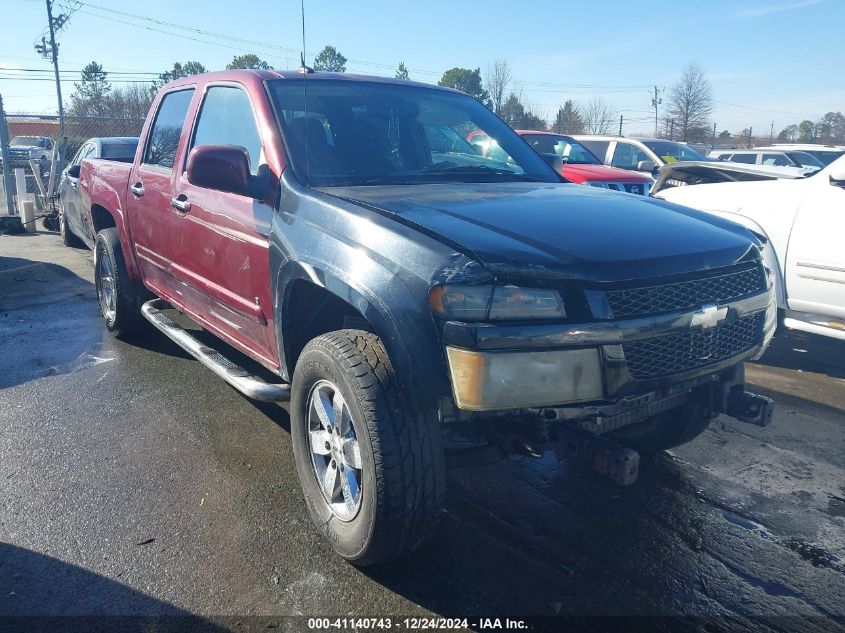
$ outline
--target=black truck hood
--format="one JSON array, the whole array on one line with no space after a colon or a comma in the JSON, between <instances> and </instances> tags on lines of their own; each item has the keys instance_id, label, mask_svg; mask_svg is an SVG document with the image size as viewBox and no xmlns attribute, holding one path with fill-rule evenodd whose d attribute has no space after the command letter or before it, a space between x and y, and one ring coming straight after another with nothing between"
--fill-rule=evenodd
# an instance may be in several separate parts
<instances>
[{"instance_id":1,"label":"black truck hood","mask_svg":"<svg viewBox=\"0 0 845 633\"><path fill-rule=\"evenodd\" d=\"M618 281L691 272L727 266L756 256L756 238L742 226L707 214L659 200L571 184L541 183L446 184L319 188L323 192L365 206L412 226L470 255L496 275L508 277L544 277L573 278L588 281Z\"/></svg>"}]
</instances>

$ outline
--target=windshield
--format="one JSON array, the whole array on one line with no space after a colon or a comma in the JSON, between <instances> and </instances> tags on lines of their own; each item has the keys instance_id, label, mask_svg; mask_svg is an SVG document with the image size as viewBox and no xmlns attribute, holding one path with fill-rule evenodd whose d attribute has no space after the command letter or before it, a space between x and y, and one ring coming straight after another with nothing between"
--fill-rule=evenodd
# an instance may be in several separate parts
<instances>
[{"instance_id":1,"label":"windshield","mask_svg":"<svg viewBox=\"0 0 845 633\"><path fill-rule=\"evenodd\" d=\"M268 87L282 125L293 168L299 178L316 186L344 186L449 182L560 181L554 171L503 122L477 100L465 95L410 85L358 81L285 79L268 82ZM466 140L482 133L495 141L513 161L506 161L487 156ZM303 81L307 81L307 115L303 91Z\"/></svg>"},{"instance_id":2,"label":"windshield","mask_svg":"<svg viewBox=\"0 0 845 633\"><path fill-rule=\"evenodd\" d=\"M560 157L565 164L591 164L600 165L601 161L580 143L566 136L550 134L523 134L523 139L537 152L543 154L554 154Z\"/></svg>"},{"instance_id":3,"label":"windshield","mask_svg":"<svg viewBox=\"0 0 845 633\"><path fill-rule=\"evenodd\" d=\"M828 165L843 155L844 151L830 150L813 150L807 152L820 160L824 165Z\"/></svg>"},{"instance_id":4,"label":"windshield","mask_svg":"<svg viewBox=\"0 0 845 633\"><path fill-rule=\"evenodd\" d=\"M805 152L797 151L787 152L787 154L794 162L802 167L814 169L820 169L825 166L822 162L813 156Z\"/></svg>"},{"instance_id":5,"label":"windshield","mask_svg":"<svg viewBox=\"0 0 845 633\"><path fill-rule=\"evenodd\" d=\"M666 163L670 163L680 161L705 161L709 160L687 145L681 143L669 141L644 141L644 144L662 160Z\"/></svg>"},{"instance_id":6,"label":"windshield","mask_svg":"<svg viewBox=\"0 0 845 633\"><path fill-rule=\"evenodd\" d=\"M39 140L37 137L17 136L10 141L10 145L23 146L39 146Z\"/></svg>"}]
</instances>

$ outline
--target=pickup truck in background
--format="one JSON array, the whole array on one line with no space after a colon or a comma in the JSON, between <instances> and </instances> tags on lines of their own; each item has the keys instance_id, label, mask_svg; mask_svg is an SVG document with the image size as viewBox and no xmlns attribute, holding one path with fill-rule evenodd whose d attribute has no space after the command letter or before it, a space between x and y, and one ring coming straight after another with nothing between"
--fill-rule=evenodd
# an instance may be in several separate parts
<instances>
[{"instance_id":1,"label":"pickup truck in background","mask_svg":"<svg viewBox=\"0 0 845 633\"><path fill-rule=\"evenodd\" d=\"M93 227L89 223L89 214L85 212L79 190L78 181L82 160L98 158L131 163L137 150L138 137L93 137L85 141L62 172L58 182L57 190L59 198L58 226L63 243L67 246L78 246L81 242L93 250L96 237Z\"/></svg>"},{"instance_id":2,"label":"pickup truck in background","mask_svg":"<svg viewBox=\"0 0 845 633\"><path fill-rule=\"evenodd\" d=\"M770 179L753 182L730 182L694 184L721 170L714 163L702 168L693 164L679 164L663 167L655 187L656 197L702 210L742 224L768 239L763 253L767 267L775 272L776 293L782 323L785 327L845 340L845 248L842 243L845 232L845 157L841 157L825 168L806 177Z\"/></svg>"},{"instance_id":3,"label":"pickup truck in background","mask_svg":"<svg viewBox=\"0 0 845 633\"><path fill-rule=\"evenodd\" d=\"M22 168L29 169L31 160L37 161L42 173L47 171L52 160L54 151L56 151L55 143L52 138L41 136L14 136L9 143L9 158L12 168Z\"/></svg>"},{"instance_id":4,"label":"pickup truck in background","mask_svg":"<svg viewBox=\"0 0 845 633\"><path fill-rule=\"evenodd\" d=\"M151 106L133 164L87 158L80 167L79 188L95 241L95 283L106 328L115 336L132 336L145 319L250 399L289 402L294 459L307 507L318 530L338 554L362 566L409 552L433 532L444 496L446 455L474 449L534 455L577 438L612 438L643 451L658 451L693 439L720 411L760 425L771 419L770 402L744 390L743 361L761 354L774 331L776 313L771 278L761 259L761 243L752 232L732 222L644 196L624 195L566 183L526 142L478 101L455 90L410 82L303 70L299 72L231 71L181 78L162 87ZM513 161L505 163L480 156L474 148L446 154L428 141L445 130L464 139L475 130L493 139ZM175 309L263 367L250 371L180 328Z\"/></svg>"}]
</instances>

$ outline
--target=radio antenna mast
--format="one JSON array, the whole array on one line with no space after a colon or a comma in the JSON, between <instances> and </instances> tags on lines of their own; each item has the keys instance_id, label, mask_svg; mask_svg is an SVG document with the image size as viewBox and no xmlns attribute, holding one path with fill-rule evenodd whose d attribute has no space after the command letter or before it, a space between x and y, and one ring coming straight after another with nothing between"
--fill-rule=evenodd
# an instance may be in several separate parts
<instances>
[{"instance_id":1,"label":"radio antenna mast","mask_svg":"<svg viewBox=\"0 0 845 633\"><path fill-rule=\"evenodd\" d=\"M305 169L306 187L310 187L310 167L309 163L308 122L307 95L307 75L315 71L306 65L305 60L306 41L305 32L305 15L304 0L301 0L302 45L301 56L301 64L298 72L303 75L303 115L305 120L304 139L305 163Z\"/></svg>"}]
</instances>

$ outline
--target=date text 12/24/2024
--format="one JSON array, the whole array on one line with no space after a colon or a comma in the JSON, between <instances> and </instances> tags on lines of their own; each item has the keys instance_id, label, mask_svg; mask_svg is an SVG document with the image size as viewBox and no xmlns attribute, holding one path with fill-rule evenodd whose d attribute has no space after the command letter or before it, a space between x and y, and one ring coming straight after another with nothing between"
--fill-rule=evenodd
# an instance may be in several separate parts
<instances>
[{"instance_id":1,"label":"date text 12/24/2024","mask_svg":"<svg viewBox=\"0 0 845 633\"><path fill-rule=\"evenodd\" d=\"M332 618L308 618L308 629L318 631L345 630L445 630L522 630L530 628L527 622L521 619L501 618L454 618L432 617L378 618L356 618L352 617Z\"/></svg>"}]
</instances>

